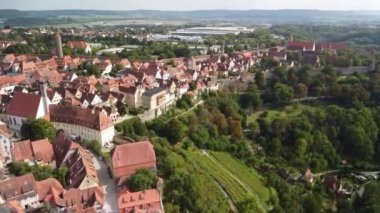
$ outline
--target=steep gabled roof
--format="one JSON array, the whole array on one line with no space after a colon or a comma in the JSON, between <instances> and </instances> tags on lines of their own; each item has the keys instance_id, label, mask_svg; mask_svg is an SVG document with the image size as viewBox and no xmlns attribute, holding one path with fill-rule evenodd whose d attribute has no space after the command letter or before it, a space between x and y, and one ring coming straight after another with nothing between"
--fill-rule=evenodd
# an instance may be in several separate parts
<instances>
[{"instance_id":1,"label":"steep gabled roof","mask_svg":"<svg viewBox=\"0 0 380 213\"><path fill-rule=\"evenodd\" d=\"M74 142L69 138L66 138L65 134L63 131L59 131L56 136L55 142L53 146L53 148L55 155L57 167L59 167L62 163L64 159L70 150L74 150L78 148L80 146Z\"/></svg>"},{"instance_id":2,"label":"steep gabled roof","mask_svg":"<svg viewBox=\"0 0 380 213\"><path fill-rule=\"evenodd\" d=\"M7 113L9 115L22 117L27 118L36 118L36 117L40 103L41 96L40 95L21 93L15 93L15 94L8 108Z\"/></svg>"}]
</instances>

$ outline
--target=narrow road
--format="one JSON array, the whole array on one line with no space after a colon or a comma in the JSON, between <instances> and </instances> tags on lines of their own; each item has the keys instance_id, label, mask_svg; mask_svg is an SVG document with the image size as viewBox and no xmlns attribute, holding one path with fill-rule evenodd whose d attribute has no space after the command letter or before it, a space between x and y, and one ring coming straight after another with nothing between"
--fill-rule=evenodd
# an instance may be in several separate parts
<instances>
[{"instance_id":1,"label":"narrow road","mask_svg":"<svg viewBox=\"0 0 380 213\"><path fill-rule=\"evenodd\" d=\"M93 160L95 168L97 172L100 183L103 187L105 194L105 200L103 208L105 212L106 213L117 213L118 211L117 195L115 183L113 179L110 176L108 172L107 166L104 161L99 160L97 157L93 157Z\"/></svg>"},{"instance_id":2,"label":"narrow road","mask_svg":"<svg viewBox=\"0 0 380 213\"><path fill-rule=\"evenodd\" d=\"M248 186L223 166L221 165L220 164L218 161L208 154L208 152L204 150L202 150L202 153L212 161L221 169L229 175L235 180L251 195L256 199L258 206L262 211L263 212L267 212L266 208L264 206L261 201L261 200L258 196L255 191Z\"/></svg>"}]
</instances>

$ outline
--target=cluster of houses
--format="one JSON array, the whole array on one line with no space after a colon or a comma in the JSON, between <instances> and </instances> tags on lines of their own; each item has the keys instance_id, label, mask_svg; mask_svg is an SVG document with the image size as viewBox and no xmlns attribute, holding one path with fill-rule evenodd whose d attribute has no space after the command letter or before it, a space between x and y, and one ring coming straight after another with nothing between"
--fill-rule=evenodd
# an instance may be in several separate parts
<instances>
[{"instance_id":1,"label":"cluster of houses","mask_svg":"<svg viewBox=\"0 0 380 213\"><path fill-rule=\"evenodd\" d=\"M106 196L105 191L100 181L94 161L93 155L87 150L74 141L64 133L61 129L57 134L54 143L52 143L46 139L35 141L25 140L12 143L9 150L7 162L23 162L29 165L48 165L54 168L58 168L66 167L68 171L65 181L66 185L62 185L57 179L49 178L45 180L37 181L32 173L16 177L8 177L0 181L0 212L14 212L18 213L27 212L40 212L49 208L58 212L76 212L80 213L101 212L106 212L103 208L106 201ZM117 187L114 189L117 197L118 212L128 213L133 212L153 212L158 213L163 212L163 206L160 193L157 189L149 189L142 191L133 192L128 189L127 184L128 178L135 173L137 169L145 168L156 172L156 159L154 150L152 144L148 141L144 141L116 146L112 152L108 164Z\"/></svg>"},{"instance_id":2,"label":"cluster of houses","mask_svg":"<svg viewBox=\"0 0 380 213\"><path fill-rule=\"evenodd\" d=\"M305 55L318 51L335 51L345 47L337 44L317 44L289 42L286 47L278 47L262 50L233 53L229 55L222 54L157 60L146 62L104 58L61 56L54 56L45 58L34 55L19 55L9 54L0 58L0 118L4 123L0 123L0 167L13 162L25 162L31 165L49 165L55 168L68 167L68 173L65 187L54 178L38 181L31 175L9 178L0 174L0 208L9 209L16 212L38 209L49 206L59 211L90 212L100 212L104 205L106 196L96 171L92 154L71 139L79 137L84 140L99 142L101 146L106 147L114 141L115 131L114 124L123 119L123 113L119 106L126 106L130 109L143 109L144 113L139 116L145 120L153 119L165 112L184 94L188 94L195 99L204 91L218 90L220 86L219 81L225 77L239 79L248 69L259 63L263 57L270 57L278 62L291 64L287 58L286 50L300 51ZM111 152L111 157L107 163L116 184L117 201L119 212L164 212L159 189L150 189L132 193L128 188L128 180L138 169L145 168L156 171L156 159L153 147L149 141L118 145ZM26 140L20 141L22 124L29 119L44 119L52 123L58 131L53 144L46 139L35 141ZM81 64L89 64L97 66L102 73L102 77L88 76L78 76L76 72ZM86 53L91 50L90 45L82 41L72 41L65 44L73 49L84 49ZM308 182L313 181L313 175L309 170L302 178ZM113 67L123 67L116 73L110 74Z\"/></svg>"}]
</instances>

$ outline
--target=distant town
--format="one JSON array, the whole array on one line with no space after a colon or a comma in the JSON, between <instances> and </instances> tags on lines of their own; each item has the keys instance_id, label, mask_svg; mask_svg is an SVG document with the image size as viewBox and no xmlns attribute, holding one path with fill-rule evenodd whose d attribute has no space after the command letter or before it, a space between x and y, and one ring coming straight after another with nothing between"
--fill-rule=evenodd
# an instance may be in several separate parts
<instances>
[{"instance_id":1,"label":"distant town","mask_svg":"<svg viewBox=\"0 0 380 213\"><path fill-rule=\"evenodd\" d=\"M308 105L303 102L324 101L325 105L335 101L355 103L358 110L362 107L359 103L371 100L358 84L378 68L376 47L362 47L346 41L305 39L298 35L283 31L269 32L266 27L214 26L169 27L165 26L132 27L126 30L115 28L36 27L18 28L7 26L0 30L0 180L0 212L102 212L106 213L119 212L205 212L186 205L186 194L173 196L179 187L191 191L184 174L197 171L218 186L212 189L226 194L223 208L236 212L268 212L281 205L282 196L274 180L257 176L258 187L252 186L249 178L256 177L256 170L267 175L276 164L275 180L282 181L286 188L296 186L303 189L319 183L330 191L329 195L347 200L357 192L364 193L361 183L356 187L347 187L345 182L366 183L379 178L376 169L363 168L347 173L344 178L335 174L355 164L355 154L348 152L344 144L337 147L343 156L325 160L321 157L330 155L317 150L317 144L306 146L311 137L303 136L312 129L312 124L299 120L291 123L298 132L289 130L285 121L303 113L318 123L327 116L311 115L321 109L312 104ZM342 137L349 141L338 128L325 129L327 136L313 135L315 141L324 142L328 137L337 141ZM242 211L246 197L254 197L256 211ZM176 171L189 159L194 160L194 169L182 172ZM240 176L233 172L237 164L248 176ZM278 157L285 153L282 160L263 162L265 157ZM378 153L375 148L357 147L364 152ZM318 159L309 160L304 154L315 152ZM326 202L325 208L337 209L336 203ZM354 90L341 86L351 83L357 86ZM295 161L287 153L299 155ZM234 153L227 157L219 157L223 153ZM295 147L296 151L289 151L286 146ZM223 158L230 161L221 166ZM330 145L320 145L331 151ZM369 112L361 112L365 118ZM342 82L336 83L338 75ZM209 121L206 116L215 116ZM202 122L202 114L207 120ZM354 118L346 122L356 122ZM240 142L244 138L250 142ZM183 198L179 202L176 196ZM290 141L298 143L289 145ZM211 169L222 167L217 171Z\"/></svg>"}]
</instances>

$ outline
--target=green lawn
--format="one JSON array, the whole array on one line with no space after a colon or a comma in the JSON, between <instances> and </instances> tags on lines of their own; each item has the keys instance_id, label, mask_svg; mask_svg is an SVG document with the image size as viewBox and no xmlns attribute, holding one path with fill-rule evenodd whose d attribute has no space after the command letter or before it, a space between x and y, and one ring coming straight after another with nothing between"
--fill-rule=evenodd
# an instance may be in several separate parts
<instances>
[{"instance_id":1,"label":"green lawn","mask_svg":"<svg viewBox=\"0 0 380 213\"><path fill-rule=\"evenodd\" d=\"M265 186L260 175L226 153L214 152L210 152L208 155L199 151L187 151L186 153L190 160L192 161L202 169L204 173L213 177L222 187L227 193L235 204L243 200L249 196L256 198L260 208L264 211L268 210L267 201L269 201L270 193L269 189Z\"/></svg>"},{"instance_id":2,"label":"green lawn","mask_svg":"<svg viewBox=\"0 0 380 213\"><path fill-rule=\"evenodd\" d=\"M299 104L294 104L296 105L292 105L277 109L273 109L261 110L249 115L247 119L248 123L254 122L255 121L262 116L265 116L262 114L266 112L266 116L264 118L269 122L270 122L275 119L280 118L284 118L296 116L300 114L305 110L309 109L313 109L313 107L307 105Z\"/></svg>"}]
</instances>

